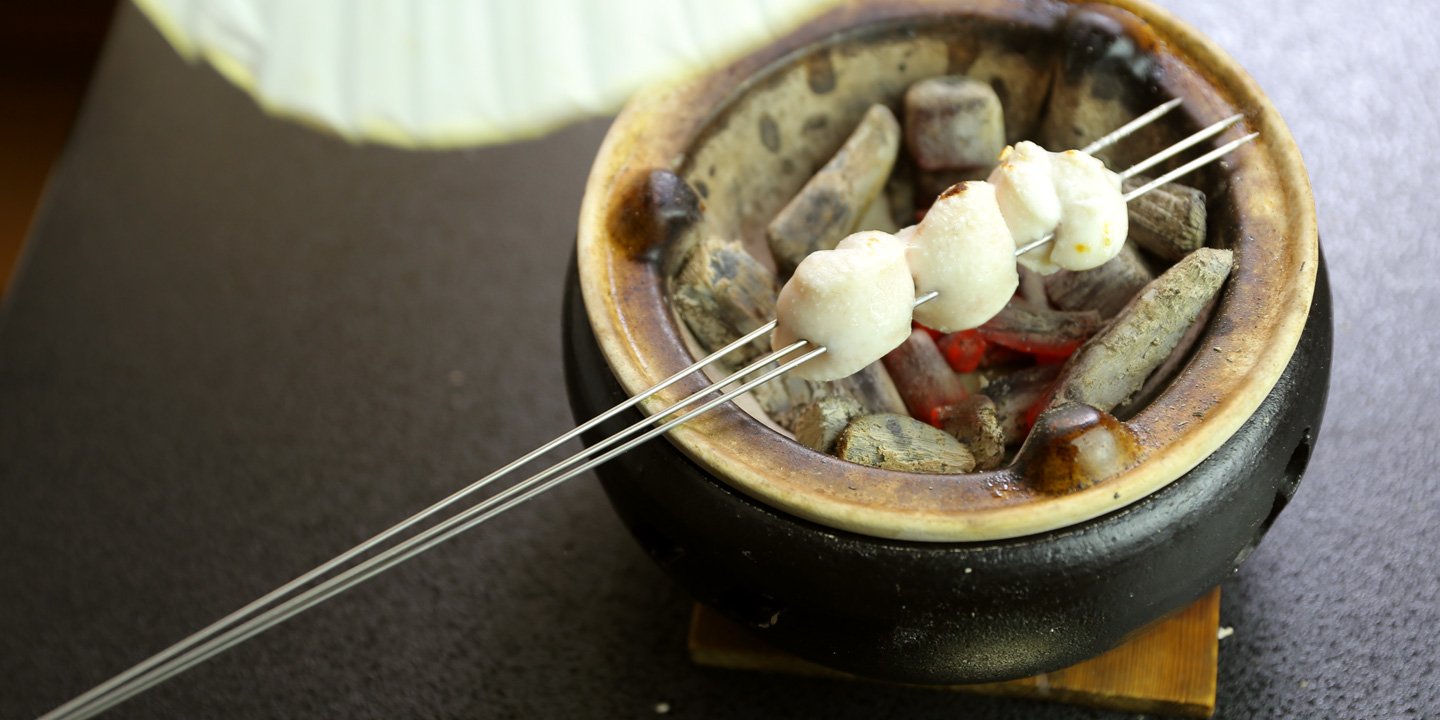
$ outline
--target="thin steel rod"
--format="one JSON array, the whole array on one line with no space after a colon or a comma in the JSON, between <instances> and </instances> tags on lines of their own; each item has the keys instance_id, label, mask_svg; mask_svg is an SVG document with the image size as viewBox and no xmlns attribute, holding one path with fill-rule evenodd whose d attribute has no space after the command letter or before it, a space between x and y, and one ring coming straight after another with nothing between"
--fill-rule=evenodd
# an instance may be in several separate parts
<instances>
[{"instance_id":1,"label":"thin steel rod","mask_svg":"<svg viewBox=\"0 0 1440 720\"><path fill-rule=\"evenodd\" d=\"M727 385L757 368L768 364L798 348L802 341L759 360L715 385L710 386L664 411L644 420L574 456L533 476L511 488L372 558L241 625L208 642L201 650L188 653L189 658L170 662L168 667L154 672L131 687L114 693L101 701L98 697L163 662L203 639L213 635L222 627L254 611L279 596L291 591L392 536L396 533L495 480L519 466L603 421L649 397L769 331L775 327L774 320L740 338L641 394L631 398L515 461L403 522L359 545L355 548L277 589L157 655L48 713L42 718L77 717L89 717L110 707L201 662L266 629L365 580L456 535L513 506L585 471L716 406L725 402L774 377L824 352L824 348L818 348L799 359L767 373L759 379L746 383L738 390L720 396L682 417L627 443L622 447L548 482L541 488L507 503L507 499L594 452L610 445L655 419L672 415L681 408L691 404L702 396ZM1126 202L1223 155L1259 135L1252 134L1216 150L1125 195ZM399 559L350 584L340 588L343 578L355 577L361 569L377 567L383 559L404 555ZM482 518L464 524L463 528L444 534L442 538L426 544L426 540L477 514L483 514ZM324 597L302 607L295 606L303 598L313 598L321 588L339 588ZM1101 140L1111 142L1134 130L1132 123L1123 128L1124 134L1117 130ZM1050 238L1046 238L1016 250L1018 255L1035 248ZM1170 109L1163 106L1146 114L1152 120ZM278 617L282 612L287 614L255 630L258 623L264 618ZM938 294L931 292L917 299L916 306L933 298ZM1204 139L1197 140L1185 139L1185 149ZM71 710L80 710L80 714L64 715ZM253 628L251 633L240 635L246 628ZM405 548L418 548L407 554ZM1200 132L1211 131L1215 126ZM294 608L288 614L286 608ZM1165 157L1173 156L1173 151Z\"/></svg>"},{"instance_id":2,"label":"thin steel rod","mask_svg":"<svg viewBox=\"0 0 1440 720\"><path fill-rule=\"evenodd\" d=\"M1018 247L1014 252L1014 256L1018 258L1026 253L1039 248L1053 240L1055 234L1051 233L1039 239L1023 246Z\"/></svg>"},{"instance_id":3,"label":"thin steel rod","mask_svg":"<svg viewBox=\"0 0 1440 720\"><path fill-rule=\"evenodd\" d=\"M803 340L798 340L790 345L765 355L743 368L716 382L705 387L662 411L643 418L624 429L582 450L534 475L525 482L531 482L559 472L618 443L649 425L655 424L697 402L707 395L739 381L761 368L778 361L808 343Z\"/></svg>"},{"instance_id":4,"label":"thin steel rod","mask_svg":"<svg viewBox=\"0 0 1440 720\"><path fill-rule=\"evenodd\" d=\"M131 686L85 704L76 703L75 713L62 716L68 718L88 718L100 713L213 657L277 624L439 544L530 498L598 465L726 401L734 398L825 351L820 348L727 394L684 416L568 473L517 499L506 501L578 461L621 440L644 426L669 416L698 400L793 352L808 343L802 340L763 357L668 408L644 419L481 503L380 554L205 643L196 650L135 682ZM917 298L913 305L918 306L936 298L939 292L932 291ZM447 534L443 531L477 514L484 515ZM443 538L429 540L439 533L444 533ZM58 714L58 709L44 717ZM419 548L405 553L406 548Z\"/></svg>"},{"instance_id":5,"label":"thin steel rod","mask_svg":"<svg viewBox=\"0 0 1440 720\"><path fill-rule=\"evenodd\" d=\"M542 473L492 497L399 545L377 555L214 638L183 658L65 717L80 720L92 717L294 616L445 542L503 512L559 485L572 478L684 423L826 352L826 348L817 348L742 385L734 391L719 396L686 414L636 438L615 449L537 487L530 487L544 478Z\"/></svg>"},{"instance_id":6,"label":"thin steel rod","mask_svg":"<svg viewBox=\"0 0 1440 720\"><path fill-rule=\"evenodd\" d=\"M1128 179L1145 171L1183 151L1209 138L1219 134L1240 121L1244 118L1243 114L1236 114L1217 122L1201 130L1129 168L1120 174L1122 179Z\"/></svg>"},{"instance_id":7,"label":"thin steel rod","mask_svg":"<svg viewBox=\"0 0 1440 720\"><path fill-rule=\"evenodd\" d=\"M231 624L347 563L443 509L491 484L518 468L619 413L639 403L774 329L774 320L739 338L639 394L626 400L424 509L277 588L42 716L39 720L57 720L66 713L195 645Z\"/></svg>"},{"instance_id":8,"label":"thin steel rod","mask_svg":"<svg viewBox=\"0 0 1440 720\"><path fill-rule=\"evenodd\" d=\"M288 593L347 561L459 499L478 490L532 458L638 402L635 398L631 398L571 431L425 510L273 591L181 642L127 671L128 677L117 676L104 687L98 687L89 693L90 698L79 697L43 716L41 720L57 717L80 707L118 685L214 635L225 625L259 609L279 596ZM706 395L728 385L800 348L806 342L799 340L786 348L770 353L715 384L709 385L656 415L647 417L593 446L588 447L544 471L541 475L557 472L618 442L639 429L696 402ZM679 379L758 336L766 327L758 329L650 389L636 398L650 397Z\"/></svg>"},{"instance_id":9,"label":"thin steel rod","mask_svg":"<svg viewBox=\"0 0 1440 720\"><path fill-rule=\"evenodd\" d=\"M1124 200L1128 202L1160 186L1170 182L1223 156L1258 137L1260 133L1251 133L1213 150L1171 171L1164 174L1124 195Z\"/></svg>"},{"instance_id":10,"label":"thin steel rod","mask_svg":"<svg viewBox=\"0 0 1440 720\"><path fill-rule=\"evenodd\" d=\"M1092 154L1111 145L1163 116L1182 104L1183 100L1179 98L1175 98L1156 107L1098 139L1081 149L1084 154Z\"/></svg>"}]
</instances>

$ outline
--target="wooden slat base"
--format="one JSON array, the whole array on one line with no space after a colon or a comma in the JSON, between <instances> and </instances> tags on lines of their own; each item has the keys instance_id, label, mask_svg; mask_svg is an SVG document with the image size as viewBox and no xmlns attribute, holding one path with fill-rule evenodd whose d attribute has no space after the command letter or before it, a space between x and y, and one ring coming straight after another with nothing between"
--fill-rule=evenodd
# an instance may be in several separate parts
<instances>
[{"instance_id":1,"label":"wooden slat base","mask_svg":"<svg viewBox=\"0 0 1440 720\"><path fill-rule=\"evenodd\" d=\"M1207 718L1214 712L1218 655L1219 591L1217 587L1193 604L1137 632L1128 642L1102 655L1055 672L1007 682L935 687L947 691L1052 700L1121 711ZM712 610L697 604L693 613L689 639L690 656L695 663L703 666L857 680L865 679L826 668L767 647L741 627Z\"/></svg>"}]
</instances>

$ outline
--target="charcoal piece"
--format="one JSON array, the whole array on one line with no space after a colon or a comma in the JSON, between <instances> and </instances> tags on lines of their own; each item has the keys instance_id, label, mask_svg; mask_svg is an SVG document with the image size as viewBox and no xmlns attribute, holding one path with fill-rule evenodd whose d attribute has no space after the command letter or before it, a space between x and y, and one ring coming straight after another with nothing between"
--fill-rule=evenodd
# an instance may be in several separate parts
<instances>
[{"instance_id":1,"label":"charcoal piece","mask_svg":"<svg viewBox=\"0 0 1440 720\"><path fill-rule=\"evenodd\" d=\"M904 157L900 156L884 186L882 194L886 198L895 226L902 228L913 225L917 222L915 215L917 208L917 194L913 164Z\"/></svg>"},{"instance_id":2,"label":"charcoal piece","mask_svg":"<svg viewBox=\"0 0 1440 720\"><path fill-rule=\"evenodd\" d=\"M921 473L953 474L970 472L975 467L975 460L964 446L949 434L909 417L895 414L865 415L854 420L843 430L835 444L836 455L850 462L887 469Z\"/></svg>"},{"instance_id":3,"label":"charcoal piece","mask_svg":"<svg viewBox=\"0 0 1440 720\"><path fill-rule=\"evenodd\" d=\"M1101 326L1102 318L1095 310L1071 311L1035 310L1026 304L1012 301L995 316L978 328L979 334L988 341L1022 352L1062 357L1072 352Z\"/></svg>"},{"instance_id":4,"label":"charcoal piece","mask_svg":"<svg viewBox=\"0 0 1440 720\"><path fill-rule=\"evenodd\" d=\"M1095 309L1104 318L1114 317L1141 290L1154 279L1154 274L1139 252L1128 241L1116 257L1096 268L1080 272L1061 270L1045 278L1046 292L1056 307L1063 310Z\"/></svg>"},{"instance_id":5,"label":"charcoal piece","mask_svg":"<svg viewBox=\"0 0 1440 720\"><path fill-rule=\"evenodd\" d=\"M972 455L976 463L975 470L986 471L998 468L1004 460L1006 440L1004 430L1001 426L997 415L995 403L986 395L976 395L956 403L943 407L938 416L941 428L961 442Z\"/></svg>"},{"instance_id":6,"label":"charcoal piece","mask_svg":"<svg viewBox=\"0 0 1440 720\"><path fill-rule=\"evenodd\" d=\"M1004 435L1006 445L1016 445L1023 441L1028 428L1027 414L1049 394L1060 371L1060 365L1040 365L1007 373L992 379L982 392L994 402L997 421Z\"/></svg>"},{"instance_id":7,"label":"charcoal piece","mask_svg":"<svg viewBox=\"0 0 1440 720\"><path fill-rule=\"evenodd\" d=\"M1053 276L1046 276L1034 271L1023 265L1017 265L1020 281L1017 291L1025 304L1032 309L1039 310L1053 310L1046 289L1047 278ZM1081 308L1062 308L1067 310Z\"/></svg>"},{"instance_id":8,"label":"charcoal piece","mask_svg":"<svg viewBox=\"0 0 1440 720\"><path fill-rule=\"evenodd\" d=\"M932 205L937 198L948 189L961 182L986 180L992 170L989 165L964 168L926 171L918 169L915 176L916 198L925 209Z\"/></svg>"},{"instance_id":9,"label":"charcoal piece","mask_svg":"<svg viewBox=\"0 0 1440 720\"><path fill-rule=\"evenodd\" d=\"M865 408L855 399L847 397L827 397L809 404L799 411L793 430L797 440L805 446L823 453L831 453L840 434L853 419L865 414Z\"/></svg>"},{"instance_id":10,"label":"charcoal piece","mask_svg":"<svg viewBox=\"0 0 1440 720\"><path fill-rule=\"evenodd\" d=\"M1051 406L1067 403L1081 403L1108 412L1127 400L1139 390L1153 371L1165 361L1207 305L1218 293L1230 271L1233 259L1231 251L1202 247L1175 265L1147 286L1109 325L1078 350L1065 367Z\"/></svg>"},{"instance_id":11,"label":"charcoal piece","mask_svg":"<svg viewBox=\"0 0 1440 720\"><path fill-rule=\"evenodd\" d=\"M963 399L966 393L959 379L943 356L928 332L916 329L905 342L883 358L883 363L911 416L929 420L940 407Z\"/></svg>"},{"instance_id":12,"label":"charcoal piece","mask_svg":"<svg viewBox=\"0 0 1440 720\"><path fill-rule=\"evenodd\" d=\"M922 80L911 85L904 95L905 139L910 155L922 171L946 170L979 167L987 169L994 165L1005 143L1004 115L998 95L990 84L961 75L953 75Z\"/></svg>"},{"instance_id":13,"label":"charcoal piece","mask_svg":"<svg viewBox=\"0 0 1440 720\"><path fill-rule=\"evenodd\" d=\"M1160 258L1176 262L1205 244L1207 229L1207 200L1202 190L1173 182L1156 187L1129 202L1129 240ZM1148 177L1136 176L1124 182L1124 189L1127 193L1151 181Z\"/></svg>"},{"instance_id":14,"label":"charcoal piece","mask_svg":"<svg viewBox=\"0 0 1440 720\"><path fill-rule=\"evenodd\" d=\"M868 414L891 413L906 413L906 406L893 380L881 362L877 361L858 372L848 377L832 382L862 404Z\"/></svg>"},{"instance_id":15,"label":"charcoal piece","mask_svg":"<svg viewBox=\"0 0 1440 720\"><path fill-rule=\"evenodd\" d=\"M809 405L826 398L839 397L854 399L848 388L837 382L812 382L787 374L771 380L752 389L750 394L765 413L784 429L794 431L801 412Z\"/></svg>"},{"instance_id":16,"label":"charcoal piece","mask_svg":"<svg viewBox=\"0 0 1440 720\"><path fill-rule=\"evenodd\" d=\"M1217 295L1202 309L1197 318L1185 332L1169 355L1149 377L1141 388L1111 413L1122 419L1128 419L1146 407L1167 387L1174 376L1189 360L1191 351L1203 332L1219 300Z\"/></svg>"},{"instance_id":17,"label":"charcoal piece","mask_svg":"<svg viewBox=\"0 0 1440 720\"><path fill-rule=\"evenodd\" d=\"M736 241L710 236L698 242L684 262L675 280L672 299L677 312L701 346L709 353L719 349L774 318L779 285L775 276ZM769 350L769 337L761 337L725 357L727 368L740 367Z\"/></svg>"},{"instance_id":18,"label":"charcoal piece","mask_svg":"<svg viewBox=\"0 0 1440 720\"><path fill-rule=\"evenodd\" d=\"M872 106L838 152L803 186L799 192L775 217L767 227L767 238L778 267L784 273L790 273L806 255L814 251L831 249L842 239L853 231L862 214L882 190L894 164L900 141L900 126L889 108L879 104Z\"/></svg>"}]
</instances>

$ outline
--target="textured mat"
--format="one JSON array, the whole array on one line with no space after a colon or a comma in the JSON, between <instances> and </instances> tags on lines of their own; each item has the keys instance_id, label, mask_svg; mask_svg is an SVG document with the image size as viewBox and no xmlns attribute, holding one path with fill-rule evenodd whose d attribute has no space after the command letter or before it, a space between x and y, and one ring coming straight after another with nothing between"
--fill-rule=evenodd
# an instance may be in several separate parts
<instances>
[{"instance_id":1,"label":"textured mat","mask_svg":"<svg viewBox=\"0 0 1440 720\"><path fill-rule=\"evenodd\" d=\"M1140 630L1120 646L1094 658L1054 672L1006 682L930 687L929 690L1047 700L1112 710L1190 717L1209 717L1215 709L1220 593L1217 588L1192 604ZM698 603L692 615L687 646L693 661L700 666L857 681L862 678L829 669L773 649L729 619Z\"/></svg>"}]
</instances>

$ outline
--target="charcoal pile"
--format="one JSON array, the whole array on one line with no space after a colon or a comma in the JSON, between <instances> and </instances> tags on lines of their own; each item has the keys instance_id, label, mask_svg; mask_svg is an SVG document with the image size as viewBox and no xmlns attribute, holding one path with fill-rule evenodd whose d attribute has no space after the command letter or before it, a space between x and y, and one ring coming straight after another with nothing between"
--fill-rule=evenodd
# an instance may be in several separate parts
<instances>
[{"instance_id":1,"label":"charcoal pile","mask_svg":"<svg viewBox=\"0 0 1440 720\"><path fill-rule=\"evenodd\" d=\"M1230 272L1231 252L1207 247L1207 196L1198 188L1170 183L1128 204L1128 241L1085 271L1066 270L1027 255L1020 260L1018 288L1003 309L975 328L945 333L914 323L910 337L880 360L843 379L818 382L788 374L753 390L759 408L806 447L856 463L904 471L954 474L998 469L1013 459L1041 415L1078 404L1105 415L1126 413L1146 401L1181 363ZM670 297L678 315L703 351L715 351L776 317L777 298L784 281L811 252L835 249L842 239L861 231L882 231L903 239L915 236L910 224L925 217L935 199L966 181L984 179L1038 145L1005 146L1018 137L992 84L955 74L913 83L895 108L874 104L836 151L763 228L770 258L752 256L737 238L702 236L690 240L673 277ZM1082 124L1114 122L1110 114L1086 115L1060 132L1056 111L1074 111L1076 90L1056 87L1053 97L1063 104L1038 121L1039 137L1098 136L1102 131ZM721 371L736 371L771 349L768 337L727 358ZM1064 85L1083 75L1057 73L1054 84ZM1139 176L1126 180L1126 191L1149 181Z\"/></svg>"}]
</instances>

